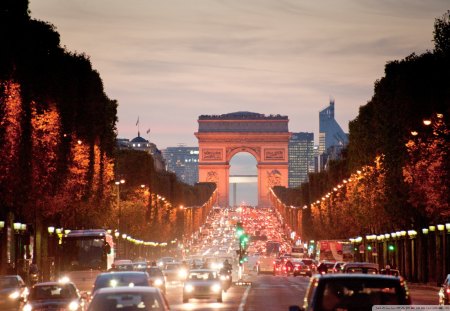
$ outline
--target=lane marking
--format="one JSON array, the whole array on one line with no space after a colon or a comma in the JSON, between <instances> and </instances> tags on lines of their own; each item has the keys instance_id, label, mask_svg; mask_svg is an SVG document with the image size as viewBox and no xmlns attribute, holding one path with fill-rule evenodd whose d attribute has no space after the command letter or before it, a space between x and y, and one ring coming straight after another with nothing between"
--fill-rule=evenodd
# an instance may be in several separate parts
<instances>
[{"instance_id":1,"label":"lane marking","mask_svg":"<svg viewBox=\"0 0 450 311\"><path fill-rule=\"evenodd\" d=\"M244 311L244 306L245 306L249 291L250 291L251 286L248 286L241 300L241 302L238 308L238 311Z\"/></svg>"}]
</instances>

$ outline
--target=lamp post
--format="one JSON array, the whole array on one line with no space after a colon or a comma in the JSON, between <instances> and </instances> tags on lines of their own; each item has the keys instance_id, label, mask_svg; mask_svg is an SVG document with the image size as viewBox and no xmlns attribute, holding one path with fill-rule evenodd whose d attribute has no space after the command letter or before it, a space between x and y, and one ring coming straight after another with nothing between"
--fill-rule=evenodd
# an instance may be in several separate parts
<instances>
[{"instance_id":1,"label":"lamp post","mask_svg":"<svg viewBox=\"0 0 450 311\"><path fill-rule=\"evenodd\" d=\"M119 212L118 221L118 227L119 231L122 231L121 225L121 213L120 196L120 185L125 183L125 180L123 179L119 179L121 180L115 181L115 183L117 187L117 204Z\"/></svg>"}]
</instances>

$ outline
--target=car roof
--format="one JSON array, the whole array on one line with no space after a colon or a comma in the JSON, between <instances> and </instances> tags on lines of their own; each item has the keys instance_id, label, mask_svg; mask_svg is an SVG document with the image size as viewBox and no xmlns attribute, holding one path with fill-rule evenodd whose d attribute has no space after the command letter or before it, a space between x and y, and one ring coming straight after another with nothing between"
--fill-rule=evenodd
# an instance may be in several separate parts
<instances>
[{"instance_id":1,"label":"car roof","mask_svg":"<svg viewBox=\"0 0 450 311\"><path fill-rule=\"evenodd\" d=\"M34 284L34 286L45 286L60 285L58 286L70 285L74 286L76 285L72 282L61 282L53 281L49 281L47 282L42 282Z\"/></svg>"},{"instance_id":2,"label":"car roof","mask_svg":"<svg viewBox=\"0 0 450 311\"><path fill-rule=\"evenodd\" d=\"M110 287L102 288L98 289L95 293L95 295L101 294L116 293L118 292L123 293L131 293L135 292L142 293L158 293L159 291L160 290L154 287L144 286L136 286L132 287L124 286L120 286L118 287Z\"/></svg>"},{"instance_id":3,"label":"car roof","mask_svg":"<svg viewBox=\"0 0 450 311\"><path fill-rule=\"evenodd\" d=\"M195 269L193 270L189 270L190 273L195 272L195 273L204 272L217 272L216 270L212 269Z\"/></svg>"},{"instance_id":4,"label":"car roof","mask_svg":"<svg viewBox=\"0 0 450 311\"><path fill-rule=\"evenodd\" d=\"M386 275L374 274L368 274L358 273L344 274L341 273L337 274L323 274L325 275L318 274L314 276L316 278L320 280L321 279L328 280L328 279L332 280L333 279L377 279L396 280L400 280L400 278L395 276Z\"/></svg>"},{"instance_id":5,"label":"car roof","mask_svg":"<svg viewBox=\"0 0 450 311\"><path fill-rule=\"evenodd\" d=\"M148 273L141 271L113 271L109 272L105 272L98 275L98 277L117 276L129 275L130 276L137 276L141 275L144 276Z\"/></svg>"}]
</instances>

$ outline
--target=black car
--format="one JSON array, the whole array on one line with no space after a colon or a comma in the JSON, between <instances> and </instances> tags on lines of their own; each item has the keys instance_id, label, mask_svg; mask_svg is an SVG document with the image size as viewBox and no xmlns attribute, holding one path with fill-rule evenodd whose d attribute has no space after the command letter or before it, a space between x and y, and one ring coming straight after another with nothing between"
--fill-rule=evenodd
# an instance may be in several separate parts
<instances>
[{"instance_id":1,"label":"black car","mask_svg":"<svg viewBox=\"0 0 450 311\"><path fill-rule=\"evenodd\" d=\"M0 277L0 310L19 310L20 308L26 300L28 295L28 289L25 284L25 283L19 275L5 275Z\"/></svg>"},{"instance_id":2,"label":"black car","mask_svg":"<svg viewBox=\"0 0 450 311\"><path fill-rule=\"evenodd\" d=\"M41 283L37 283L31 288L29 297L27 302L22 311L43 310L63 310L80 311L85 310L85 302L80 295L78 290L74 284L70 282L63 283L57 282L45 282Z\"/></svg>"},{"instance_id":3,"label":"black car","mask_svg":"<svg viewBox=\"0 0 450 311\"><path fill-rule=\"evenodd\" d=\"M317 274L312 277L305 295L304 303L302 309L298 306L291 306L290 310L298 310L311 311L320 310L324 311L333 310L364 310L371 311L374 305L411 305L411 300L406 283L403 278L399 277L371 274L345 274Z\"/></svg>"},{"instance_id":4,"label":"black car","mask_svg":"<svg viewBox=\"0 0 450 311\"><path fill-rule=\"evenodd\" d=\"M441 286L441 287L439 291L439 305L449 305L450 303L450 275L449 273Z\"/></svg>"}]
</instances>

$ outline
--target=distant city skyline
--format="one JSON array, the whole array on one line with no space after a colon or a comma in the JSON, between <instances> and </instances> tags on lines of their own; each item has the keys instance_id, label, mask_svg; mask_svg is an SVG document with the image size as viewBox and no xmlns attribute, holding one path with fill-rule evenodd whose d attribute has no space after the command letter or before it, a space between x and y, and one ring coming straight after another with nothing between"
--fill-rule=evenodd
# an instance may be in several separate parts
<instances>
[{"instance_id":1,"label":"distant city skyline","mask_svg":"<svg viewBox=\"0 0 450 311\"><path fill-rule=\"evenodd\" d=\"M90 1L30 0L31 17L54 24L61 37L61 45L72 51L88 55L94 68L100 72L107 96L119 102L117 130L119 138L131 138L137 135L136 119L139 115L141 135L162 149L182 143L188 146L198 146L194 134L198 126L197 119L200 114L220 114L238 111L287 115L290 119L289 128L290 132L313 132L317 145L319 134L318 114L333 97L336 103L336 120L348 133L348 123L358 115L358 109L372 98L374 82L383 76L386 62L404 58L412 53L420 54L432 48L433 22L448 10L448 0L395 0L379 1L361 0L323 1L317 2L302 0L234 0L224 1L214 0L170 1L156 0L142 1L96 0Z\"/></svg>"}]
</instances>

